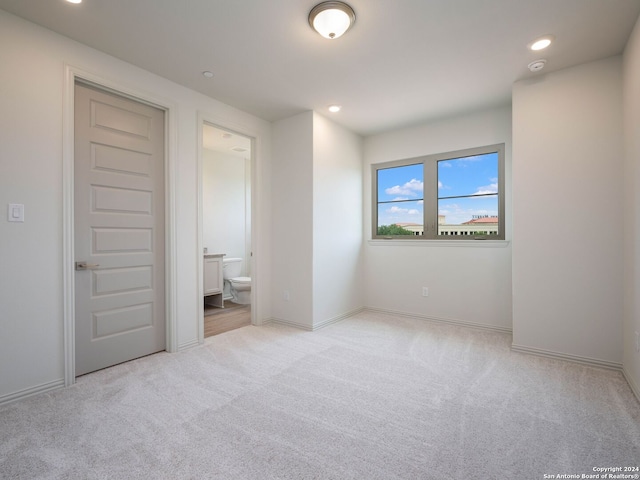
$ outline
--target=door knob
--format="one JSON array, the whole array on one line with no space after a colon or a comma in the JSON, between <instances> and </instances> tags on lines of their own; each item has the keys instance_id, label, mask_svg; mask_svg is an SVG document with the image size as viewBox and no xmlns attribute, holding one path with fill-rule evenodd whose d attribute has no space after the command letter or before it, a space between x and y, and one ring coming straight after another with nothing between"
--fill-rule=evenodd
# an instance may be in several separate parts
<instances>
[{"instance_id":1,"label":"door knob","mask_svg":"<svg viewBox=\"0 0 640 480\"><path fill-rule=\"evenodd\" d=\"M75 270L77 271L82 270L86 270L98 268L101 265L97 264L89 264L85 262L87 261L76 261L75 264Z\"/></svg>"}]
</instances>

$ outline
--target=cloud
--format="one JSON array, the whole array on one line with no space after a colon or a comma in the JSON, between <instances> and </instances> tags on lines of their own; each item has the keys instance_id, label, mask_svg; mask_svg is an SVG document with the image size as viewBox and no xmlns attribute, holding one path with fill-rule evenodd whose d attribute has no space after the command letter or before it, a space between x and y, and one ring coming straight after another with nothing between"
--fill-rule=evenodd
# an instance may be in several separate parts
<instances>
[{"instance_id":1,"label":"cloud","mask_svg":"<svg viewBox=\"0 0 640 480\"><path fill-rule=\"evenodd\" d=\"M395 206L393 206L385 211L385 213L399 215L421 215L420 211L416 209L410 209L402 208Z\"/></svg>"},{"instance_id":2,"label":"cloud","mask_svg":"<svg viewBox=\"0 0 640 480\"><path fill-rule=\"evenodd\" d=\"M438 180L438 187L439 189L443 188L443 186L442 182Z\"/></svg>"},{"instance_id":3,"label":"cloud","mask_svg":"<svg viewBox=\"0 0 640 480\"><path fill-rule=\"evenodd\" d=\"M396 206L392 206L394 207L391 207L385 211L386 213L395 214L399 214L408 212L408 209L404 209Z\"/></svg>"},{"instance_id":4,"label":"cloud","mask_svg":"<svg viewBox=\"0 0 640 480\"><path fill-rule=\"evenodd\" d=\"M385 193L389 195L395 195L412 197L416 197L418 193L422 194L423 190L423 182L416 179L413 179L401 186L398 185L385 189Z\"/></svg>"},{"instance_id":5,"label":"cloud","mask_svg":"<svg viewBox=\"0 0 640 480\"><path fill-rule=\"evenodd\" d=\"M445 161L441 161L437 164L442 167L451 168L452 166L453 165L449 162Z\"/></svg>"},{"instance_id":6,"label":"cloud","mask_svg":"<svg viewBox=\"0 0 640 480\"><path fill-rule=\"evenodd\" d=\"M462 211L461 207L457 204L454 203L450 204L443 205L439 208L438 213L440 215L450 215L455 214Z\"/></svg>"},{"instance_id":7,"label":"cloud","mask_svg":"<svg viewBox=\"0 0 640 480\"><path fill-rule=\"evenodd\" d=\"M481 186L477 188L477 190L473 195L495 194L499 193L498 192L498 187L497 183L492 183L492 184L485 186Z\"/></svg>"},{"instance_id":8,"label":"cloud","mask_svg":"<svg viewBox=\"0 0 640 480\"><path fill-rule=\"evenodd\" d=\"M394 201L402 201L409 200L409 198L405 197L397 197L391 200Z\"/></svg>"},{"instance_id":9,"label":"cloud","mask_svg":"<svg viewBox=\"0 0 640 480\"><path fill-rule=\"evenodd\" d=\"M476 155L465 157L463 157L455 159L456 161L467 162L472 162L481 161L485 159L486 158L486 154L479 154L481 155Z\"/></svg>"}]
</instances>

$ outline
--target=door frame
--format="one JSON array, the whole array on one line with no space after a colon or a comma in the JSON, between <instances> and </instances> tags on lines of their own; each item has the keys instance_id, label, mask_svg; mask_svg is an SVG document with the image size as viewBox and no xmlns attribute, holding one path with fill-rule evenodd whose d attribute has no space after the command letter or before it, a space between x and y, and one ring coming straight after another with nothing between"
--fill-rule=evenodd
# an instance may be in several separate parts
<instances>
[{"instance_id":1,"label":"door frame","mask_svg":"<svg viewBox=\"0 0 640 480\"><path fill-rule=\"evenodd\" d=\"M63 294L64 385L69 386L75 383L75 303L74 232L75 228L74 207L74 130L75 126L74 107L75 83L78 81L138 102L152 106L164 111L165 121L165 136L164 140L165 154L165 284L166 352L177 352L177 325L176 302L177 296L176 273L177 247L175 221L176 221L175 168L177 153L177 106L162 98L156 97L143 90L139 90L71 65L65 64L63 103L63 170L62 174L63 226L63 252L62 256Z\"/></svg>"},{"instance_id":2,"label":"door frame","mask_svg":"<svg viewBox=\"0 0 640 480\"><path fill-rule=\"evenodd\" d=\"M258 197L257 153L260 141L260 134L247 126L229 121L227 118L199 111L197 122L198 127L197 146L197 230L197 247L196 252L198 256L196 260L197 267L198 319L198 343L204 343L204 301L203 258L204 251L203 210L203 128L205 124L247 137L251 140L251 157L250 161L251 169L251 247L252 255L250 259L251 264L251 325L262 325L260 311L259 298L260 274L258 265L259 251L258 234L260 229L258 223L260 218Z\"/></svg>"}]
</instances>

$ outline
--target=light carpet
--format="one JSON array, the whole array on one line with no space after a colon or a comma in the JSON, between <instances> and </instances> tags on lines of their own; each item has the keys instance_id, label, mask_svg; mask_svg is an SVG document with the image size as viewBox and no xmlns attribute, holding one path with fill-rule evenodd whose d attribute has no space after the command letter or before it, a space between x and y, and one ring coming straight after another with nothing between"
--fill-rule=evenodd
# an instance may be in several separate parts
<instances>
[{"instance_id":1,"label":"light carpet","mask_svg":"<svg viewBox=\"0 0 640 480\"><path fill-rule=\"evenodd\" d=\"M15 402L0 409L0 477L15 479L437 479L542 479L547 475L593 474L594 467L638 466L640 462L640 406L621 373L568 362L511 352L511 335L366 312L313 333L275 325L246 327L207 339L204 345L176 354L161 353L81 377L75 386Z\"/></svg>"}]
</instances>

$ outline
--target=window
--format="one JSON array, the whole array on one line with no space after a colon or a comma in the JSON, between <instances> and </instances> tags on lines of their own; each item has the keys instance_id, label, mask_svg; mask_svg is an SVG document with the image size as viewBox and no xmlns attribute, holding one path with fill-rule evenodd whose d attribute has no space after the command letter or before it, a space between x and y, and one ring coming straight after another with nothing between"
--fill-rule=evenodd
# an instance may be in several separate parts
<instances>
[{"instance_id":1,"label":"window","mask_svg":"<svg viewBox=\"0 0 640 480\"><path fill-rule=\"evenodd\" d=\"M372 165L373 197L373 238L473 240L504 239L504 144L500 144L454 152Z\"/></svg>"}]
</instances>

